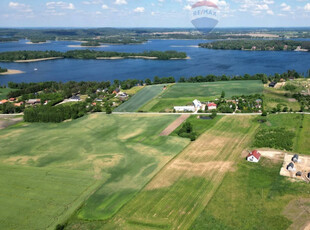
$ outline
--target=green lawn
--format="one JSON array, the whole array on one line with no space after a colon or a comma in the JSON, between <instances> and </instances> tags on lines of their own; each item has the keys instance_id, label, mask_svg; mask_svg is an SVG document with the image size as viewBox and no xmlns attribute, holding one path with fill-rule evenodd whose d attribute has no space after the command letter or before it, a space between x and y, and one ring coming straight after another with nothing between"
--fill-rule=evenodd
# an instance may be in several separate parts
<instances>
[{"instance_id":1,"label":"green lawn","mask_svg":"<svg viewBox=\"0 0 310 230\"><path fill-rule=\"evenodd\" d=\"M254 81L222 81L218 82L198 83L180 83L174 84L170 87L162 94L156 97L148 103L141 107L139 110L151 112L167 112L172 111L174 106L178 106L192 104L193 99L197 99L203 101L213 100L221 96L222 91L225 91L226 98L230 98L233 96L241 95L258 94L263 94L263 85L261 81L252 80Z\"/></svg>"},{"instance_id":2,"label":"green lawn","mask_svg":"<svg viewBox=\"0 0 310 230\"><path fill-rule=\"evenodd\" d=\"M282 162L275 163L267 159L262 159L260 163L256 164L250 163L240 157L236 173L232 172L228 173L214 197L205 209L196 220L190 229L193 230L200 230L209 229L220 230L224 229L228 230L241 229L257 229L280 230L286 229L293 223L283 213L289 202L297 198L306 197L310 198L308 191L310 186L305 183L294 183L279 175ZM301 214L301 210L297 208L298 212L290 214L296 217ZM304 225L308 221L304 218Z\"/></svg>"},{"instance_id":3,"label":"green lawn","mask_svg":"<svg viewBox=\"0 0 310 230\"><path fill-rule=\"evenodd\" d=\"M138 109L151 100L158 95L163 91L163 85L151 85L153 86L149 86L145 87L142 89L136 94L131 98L129 100L122 104L113 111L117 112L134 112L138 111Z\"/></svg>"},{"instance_id":4,"label":"green lawn","mask_svg":"<svg viewBox=\"0 0 310 230\"><path fill-rule=\"evenodd\" d=\"M131 115L115 115L93 114L71 122L56 124L27 124L0 130L0 163L4 165L0 170L1 187L5 184L5 203L1 203L1 210L14 210L7 213L5 226L0 221L0 228L7 229L6 226L17 226L12 229L45 229L42 225L46 217L58 222L58 213L63 212L63 207L70 203L76 208L81 204L76 198L79 194L90 186L95 180L97 191L93 186L90 193L96 191L87 201L77 213L77 218L84 219L105 219L111 217L143 187L166 163L183 149L188 144L189 140L177 137L159 137L160 132L176 119L178 115L173 116ZM9 165L14 165L16 173L21 175L11 176L19 178L14 181L7 176ZM30 201L36 198L42 200L41 204L44 208L39 207ZM43 177L50 172L55 172L56 177ZM39 212L35 215L21 215L24 209L31 214ZM72 210L62 214L67 217ZM62 183L66 184L62 189L58 189ZM22 200L28 199L27 190L30 197L28 202ZM55 183L55 188L48 188ZM72 176L72 182L67 178ZM26 223L21 226L17 223ZM24 198L19 194L25 194ZM51 222L46 221L47 226ZM28 227L27 223L32 223ZM17 205L21 203L22 207Z\"/></svg>"}]
</instances>

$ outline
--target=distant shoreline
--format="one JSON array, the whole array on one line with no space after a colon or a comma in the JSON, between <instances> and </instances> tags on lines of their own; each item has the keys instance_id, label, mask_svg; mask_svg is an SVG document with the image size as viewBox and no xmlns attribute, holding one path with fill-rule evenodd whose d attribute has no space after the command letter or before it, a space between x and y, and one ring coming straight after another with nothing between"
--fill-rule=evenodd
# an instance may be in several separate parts
<instances>
[{"instance_id":1,"label":"distant shoreline","mask_svg":"<svg viewBox=\"0 0 310 230\"><path fill-rule=\"evenodd\" d=\"M23 60L19 60L13 61L16 63L25 63L36 62L43 61L52 60L59 59L63 59L63 57L52 57L48 58L43 58L35 59Z\"/></svg>"},{"instance_id":2,"label":"distant shoreline","mask_svg":"<svg viewBox=\"0 0 310 230\"><path fill-rule=\"evenodd\" d=\"M7 75L22 74L26 72L23 71L11 69L7 69L9 70L6 72L0 73L0 75Z\"/></svg>"},{"instance_id":3,"label":"distant shoreline","mask_svg":"<svg viewBox=\"0 0 310 230\"><path fill-rule=\"evenodd\" d=\"M93 46L89 46L75 45L69 45L66 47L73 48L85 48L83 47L88 48L95 48L106 47L110 47L107 45Z\"/></svg>"},{"instance_id":4,"label":"distant shoreline","mask_svg":"<svg viewBox=\"0 0 310 230\"><path fill-rule=\"evenodd\" d=\"M50 43L46 41L44 42L33 42L29 41L31 42L26 42L26 44L41 44Z\"/></svg>"},{"instance_id":5,"label":"distant shoreline","mask_svg":"<svg viewBox=\"0 0 310 230\"><path fill-rule=\"evenodd\" d=\"M138 59L155 60L159 60L158 57L141 56L128 56L126 57L98 57L95 59L100 60L114 60L131 59ZM188 56L185 58L171 58L166 60L187 60L192 59Z\"/></svg>"}]
</instances>

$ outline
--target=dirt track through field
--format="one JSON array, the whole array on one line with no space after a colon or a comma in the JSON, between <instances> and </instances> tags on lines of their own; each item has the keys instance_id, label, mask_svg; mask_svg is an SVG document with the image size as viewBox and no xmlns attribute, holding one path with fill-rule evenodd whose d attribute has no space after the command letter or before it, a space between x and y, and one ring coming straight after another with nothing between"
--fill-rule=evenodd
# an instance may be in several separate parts
<instances>
[{"instance_id":1,"label":"dirt track through field","mask_svg":"<svg viewBox=\"0 0 310 230\"><path fill-rule=\"evenodd\" d=\"M184 114L182 115L172 123L164 130L161 132L160 136L167 136L169 135L183 123L186 119L190 117L190 114Z\"/></svg>"}]
</instances>

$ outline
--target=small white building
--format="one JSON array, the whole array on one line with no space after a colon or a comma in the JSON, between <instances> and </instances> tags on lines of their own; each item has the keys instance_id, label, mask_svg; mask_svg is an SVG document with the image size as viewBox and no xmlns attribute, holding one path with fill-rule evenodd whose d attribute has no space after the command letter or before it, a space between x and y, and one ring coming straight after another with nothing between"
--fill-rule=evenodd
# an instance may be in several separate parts
<instances>
[{"instance_id":1,"label":"small white building","mask_svg":"<svg viewBox=\"0 0 310 230\"><path fill-rule=\"evenodd\" d=\"M199 110L200 109L202 108L202 104L199 100L195 99L193 102L194 107Z\"/></svg>"},{"instance_id":2,"label":"small white building","mask_svg":"<svg viewBox=\"0 0 310 230\"><path fill-rule=\"evenodd\" d=\"M72 96L70 99L69 97L69 101L74 102L81 101L80 96L74 95L76 96Z\"/></svg>"},{"instance_id":3,"label":"small white building","mask_svg":"<svg viewBox=\"0 0 310 230\"><path fill-rule=\"evenodd\" d=\"M287 170L290 171L296 171L296 170L294 166L294 162L293 164L292 162L287 165Z\"/></svg>"},{"instance_id":4,"label":"small white building","mask_svg":"<svg viewBox=\"0 0 310 230\"><path fill-rule=\"evenodd\" d=\"M247 161L256 163L259 162L260 158L261 158L261 154L256 150L253 150L252 152L248 154L247 159Z\"/></svg>"},{"instance_id":5,"label":"small white building","mask_svg":"<svg viewBox=\"0 0 310 230\"><path fill-rule=\"evenodd\" d=\"M195 107L193 106L175 106L174 109L176 112L195 112Z\"/></svg>"}]
</instances>

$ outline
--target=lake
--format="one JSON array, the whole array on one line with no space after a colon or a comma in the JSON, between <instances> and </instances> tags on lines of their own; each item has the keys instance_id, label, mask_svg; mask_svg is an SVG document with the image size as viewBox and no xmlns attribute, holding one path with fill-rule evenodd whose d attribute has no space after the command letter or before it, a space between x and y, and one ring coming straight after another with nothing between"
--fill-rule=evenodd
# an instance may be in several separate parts
<instances>
[{"instance_id":1,"label":"lake","mask_svg":"<svg viewBox=\"0 0 310 230\"><path fill-rule=\"evenodd\" d=\"M63 59L29 63L0 63L0 67L25 71L25 74L0 76L0 84L5 84L10 81L17 82L64 81L102 81L118 79L121 80L132 78L141 79L168 76L173 76L177 79L182 76L188 77L192 76L212 74L219 75L225 74L230 76L235 75L262 73L270 74L279 73L294 69L299 72L303 73L310 69L310 52L260 51L255 52L247 51L213 50L198 48L198 43L209 42L205 40L152 40L144 44L128 45L109 45L106 47L90 48L96 50L126 52L141 52L149 50L158 50L162 51L171 50L175 50L185 52L190 56L191 60L145 60L135 59L113 60L83 60ZM85 48L70 48L69 45L79 45L79 42L71 41L54 41L42 44L26 44L27 40L21 40L17 42L12 42L0 43L0 52L8 51L27 50L47 50L66 51L76 49L87 49ZM36 67L37 71L33 71Z\"/></svg>"}]
</instances>

